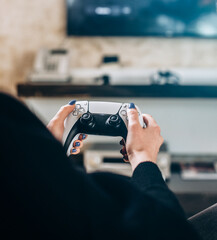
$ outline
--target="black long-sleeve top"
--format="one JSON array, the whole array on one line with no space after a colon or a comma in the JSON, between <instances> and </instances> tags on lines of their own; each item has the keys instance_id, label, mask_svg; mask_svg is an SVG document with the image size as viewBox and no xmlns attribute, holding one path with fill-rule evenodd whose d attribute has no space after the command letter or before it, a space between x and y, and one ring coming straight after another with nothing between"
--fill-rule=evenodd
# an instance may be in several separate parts
<instances>
[{"instance_id":1,"label":"black long-sleeve top","mask_svg":"<svg viewBox=\"0 0 217 240\"><path fill-rule=\"evenodd\" d=\"M28 239L118 239L172 240L198 239L197 234L188 223L183 211L174 195L168 188L164 181L158 168L154 163L149 162L141 163L135 170L131 179L122 176L109 173L97 173L87 174L75 168L67 157L61 144L53 137L42 123L22 104L10 97L0 94L0 177L1 181L0 190L1 195L0 214L0 239L13 239L17 238Z\"/></svg>"}]
</instances>

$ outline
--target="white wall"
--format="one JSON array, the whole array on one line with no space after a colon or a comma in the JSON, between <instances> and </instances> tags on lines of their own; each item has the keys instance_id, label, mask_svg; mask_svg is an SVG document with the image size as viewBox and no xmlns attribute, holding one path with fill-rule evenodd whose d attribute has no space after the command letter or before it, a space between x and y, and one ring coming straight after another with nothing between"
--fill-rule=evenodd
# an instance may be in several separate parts
<instances>
[{"instance_id":1,"label":"white wall","mask_svg":"<svg viewBox=\"0 0 217 240\"><path fill-rule=\"evenodd\" d=\"M140 99L130 99L112 98L113 99L104 98L92 99L91 100L126 102L133 102L139 106L142 112L151 114L156 119L162 130L162 135L169 144L170 150L172 153L181 154L217 154L217 100L195 99L146 99L148 98ZM39 117L45 124L50 120L61 106L68 103L72 99L68 98L30 98L26 101L29 106ZM89 142L96 141L94 142L111 141L118 141L111 138L92 136L88 138Z\"/></svg>"}]
</instances>

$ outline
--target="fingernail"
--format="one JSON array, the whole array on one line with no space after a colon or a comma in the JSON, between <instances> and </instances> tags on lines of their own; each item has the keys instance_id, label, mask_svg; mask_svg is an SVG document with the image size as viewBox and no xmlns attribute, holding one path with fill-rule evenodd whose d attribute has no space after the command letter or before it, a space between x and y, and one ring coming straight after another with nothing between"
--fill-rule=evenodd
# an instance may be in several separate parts
<instances>
[{"instance_id":1,"label":"fingernail","mask_svg":"<svg viewBox=\"0 0 217 240\"><path fill-rule=\"evenodd\" d=\"M73 100L68 103L70 105L74 105L76 102L76 100Z\"/></svg>"},{"instance_id":2,"label":"fingernail","mask_svg":"<svg viewBox=\"0 0 217 240\"><path fill-rule=\"evenodd\" d=\"M77 152L77 149L72 149L71 153L72 152L73 153Z\"/></svg>"},{"instance_id":3,"label":"fingernail","mask_svg":"<svg viewBox=\"0 0 217 240\"><path fill-rule=\"evenodd\" d=\"M134 103L130 103L129 105L129 109L135 109L135 104Z\"/></svg>"},{"instance_id":4,"label":"fingernail","mask_svg":"<svg viewBox=\"0 0 217 240\"><path fill-rule=\"evenodd\" d=\"M80 145L80 142L76 142L75 145L77 147L81 146Z\"/></svg>"},{"instance_id":5,"label":"fingernail","mask_svg":"<svg viewBox=\"0 0 217 240\"><path fill-rule=\"evenodd\" d=\"M85 139L86 137L86 135L84 133L82 136L82 139Z\"/></svg>"},{"instance_id":6,"label":"fingernail","mask_svg":"<svg viewBox=\"0 0 217 240\"><path fill-rule=\"evenodd\" d=\"M121 148L120 152L123 156L123 152Z\"/></svg>"}]
</instances>

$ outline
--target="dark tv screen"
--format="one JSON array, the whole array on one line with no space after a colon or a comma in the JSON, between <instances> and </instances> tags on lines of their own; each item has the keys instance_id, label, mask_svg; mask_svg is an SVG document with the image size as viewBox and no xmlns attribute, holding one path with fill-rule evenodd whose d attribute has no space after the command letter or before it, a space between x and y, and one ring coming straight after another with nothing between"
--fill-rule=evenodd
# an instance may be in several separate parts
<instances>
[{"instance_id":1,"label":"dark tv screen","mask_svg":"<svg viewBox=\"0 0 217 240\"><path fill-rule=\"evenodd\" d=\"M81 36L153 36L176 37L192 37L213 38L217 38L217 23L216 0L67 0L67 31L68 35Z\"/></svg>"}]
</instances>

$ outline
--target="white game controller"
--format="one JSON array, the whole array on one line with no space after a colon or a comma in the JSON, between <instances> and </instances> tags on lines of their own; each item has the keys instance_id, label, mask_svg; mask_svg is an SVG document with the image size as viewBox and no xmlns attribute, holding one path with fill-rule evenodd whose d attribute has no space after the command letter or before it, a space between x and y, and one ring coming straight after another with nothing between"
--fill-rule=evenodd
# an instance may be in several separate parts
<instances>
[{"instance_id":1,"label":"white game controller","mask_svg":"<svg viewBox=\"0 0 217 240\"><path fill-rule=\"evenodd\" d=\"M75 138L77 134L99 135L110 136L120 136L126 141L127 136L128 120L127 115L128 103L101 102L91 101L77 101L75 110L66 118L65 124L65 128L62 141L64 145L67 155L70 155L70 151L73 147L74 138ZM142 115L138 107L136 106L139 116L139 121L142 127L146 127L145 126Z\"/></svg>"}]
</instances>

